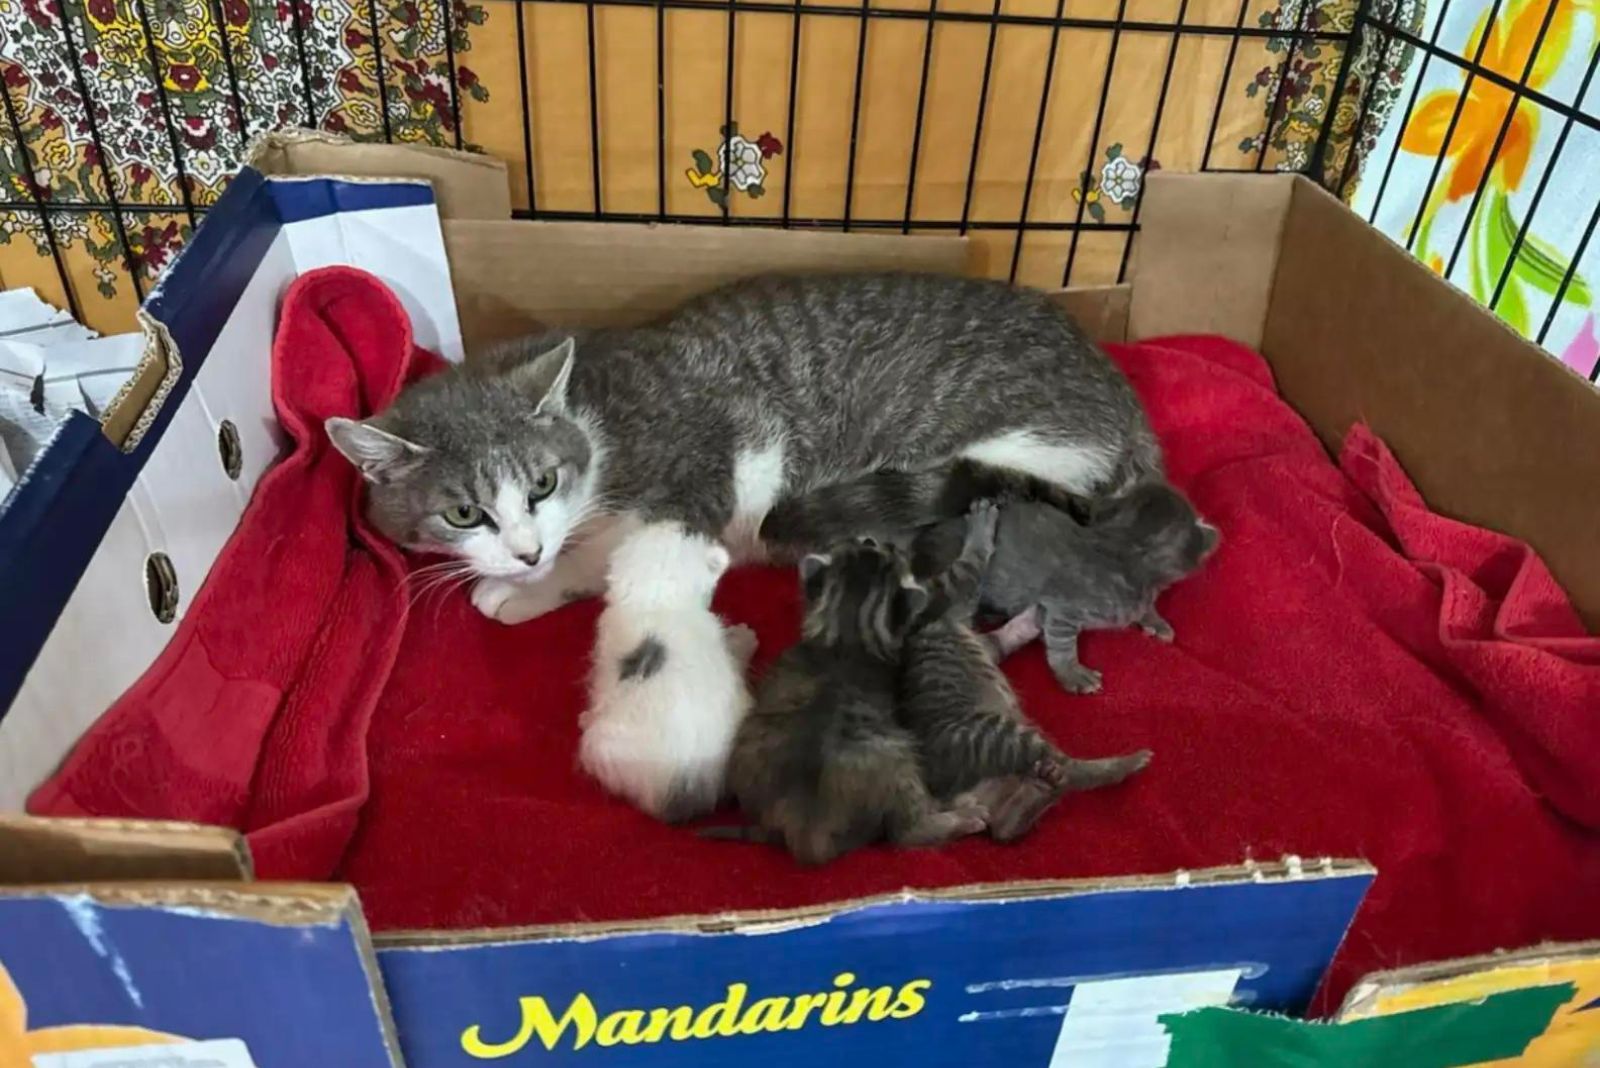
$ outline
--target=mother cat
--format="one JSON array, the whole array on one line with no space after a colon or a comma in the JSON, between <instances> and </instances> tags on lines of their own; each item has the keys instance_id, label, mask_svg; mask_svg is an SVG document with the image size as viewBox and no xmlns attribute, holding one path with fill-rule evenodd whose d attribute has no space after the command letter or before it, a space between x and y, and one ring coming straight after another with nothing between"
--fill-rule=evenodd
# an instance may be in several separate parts
<instances>
[{"instance_id":1,"label":"mother cat","mask_svg":"<svg viewBox=\"0 0 1600 1068\"><path fill-rule=\"evenodd\" d=\"M1113 492L1161 471L1159 451L1137 399L1119 371L1042 295L990 281L912 274L844 274L753 278L704 295L645 328L588 332L552 345L532 338L504 347L476 366L452 369L407 388L389 409L364 422L329 419L329 437L370 482L370 518L383 533L409 548L457 556L477 579L471 598L482 613L507 624L529 620L575 598L603 592L611 549L645 524L671 524L683 538L722 541L739 561L760 557L760 520L778 499L880 468L929 471L962 459L1035 477L1082 496Z\"/></svg>"}]
</instances>

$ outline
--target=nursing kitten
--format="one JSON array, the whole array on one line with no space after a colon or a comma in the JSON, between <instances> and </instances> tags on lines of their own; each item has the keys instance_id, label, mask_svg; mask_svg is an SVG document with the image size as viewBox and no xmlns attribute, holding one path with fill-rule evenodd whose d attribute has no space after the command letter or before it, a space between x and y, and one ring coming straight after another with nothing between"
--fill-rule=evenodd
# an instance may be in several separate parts
<instances>
[{"instance_id":1,"label":"nursing kitten","mask_svg":"<svg viewBox=\"0 0 1600 1068\"><path fill-rule=\"evenodd\" d=\"M893 542L905 542L913 530L965 515L978 503L985 500L1042 501L1063 509L1085 522L1092 503L1040 479L968 460L959 461L921 471L882 469L780 499L765 516L760 528L760 536L771 552L805 552L849 537L872 536ZM932 565L913 558L914 573L923 578L949 564L948 559ZM947 549L955 543L947 539L944 544Z\"/></svg>"},{"instance_id":2,"label":"nursing kitten","mask_svg":"<svg viewBox=\"0 0 1600 1068\"><path fill-rule=\"evenodd\" d=\"M979 597L984 608L1011 620L990 636L1000 659L1042 634L1050 667L1063 686L1071 692L1090 693L1101 689L1101 674L1079 662L1077 644L1080 631L1137 625L1160 640L1173 640L1173 630L1154 607L1159 592L1196 570L1216 547L1218 530L1200 518L1186 498L1165 483L1146 483L1123 496L1100 501L1092 521L1084 526L1062 511L1044 504L1024 502L1002 507L996 534L996 549L984 573ZM919 538L918 557L936 560L954 557L964 529L957 520L930 529Z\"/></svg>"},{"instance_id":3,"label":"nursing kitten","mask_svg":"<svg viewBox=\"0 0 1600 1068\"><path fill-rule=\"evenodd\" d=\"M988 834L999 841L1012 841L1023 836L1064 793L1115 784L1144 768L1151 758L1148 750L1100 760L1079 760L1066 756L1025 717L1013 688L995 664L992 645L974 631L970 623L977 608L980 580L994 553L999 511L991 504L981 504L966 521L963 547L956 561L929 585L932 600L905 641L899 709L900 720L916 737L925 785L937 800L978 806L988 813Z\"/></svg>"},{"instance_id":4,"label":"nursing kitten","mask_svg":"<svg viewBox=\"0 0 1600 1068\"><path fill-rule=\"evenodd\" d=\"M481 577L472 599L481 612L508 624L530 619L604 585L608 552L627 533L612 526L668 521L723 541L739 560L759 555L757 532L763 516L777 499L885 467L916 472L963 459L1034 476L1082 495L1115 490L1160 473L1160 453L1133 390L1113 363L1041 294L988 280L892 273L760 277L707 293L648 326L517 342L470 366L452 368L407 387L391 407L365 422L330 418L327 433L369 481L369 510L376 528L401 545L459 557Z\"/></svg>"},{"instance_id":5,"label":"nursing kitten","mask_svg":"<svg viewBox=\"0 0 1600 1068\"><path fill-rule=\"evenodd\" d=\"M894 716L905 634L927 602L928 594L913 582L903 554L868 540L838 545L827 556L809 556L800 564L806 605L801 641L773 663L757 688L755 707L739 729L727 775L730 788L753 827L705 829L701 835L782 844L801 863L820 864L880 839L902 846L930 846L985 829L984 812L973 805L938 805L924 786L916 743Z\"/></svg>"},{"instance_id":6,"label":"nursing kitten","mask_svg":"<svg viewBox=\"0 0 1600 1068\"><path fill-rule=\"evenodd\" d=\"M736 731L752 703L743 675L757 643L753 631L743 626L724 627L708 610L714 588L730 561L725 547L708 541L647 531L618 550L615 561L623 574L610 584L596 644L589 706L581 718L580 765L609 789L650 814L673 823L706 813L722 799L727 761ZM630 566L633 557L649 562L656 575L648 582L637 581L644 569Z\"/></svg>"}]
</instances>

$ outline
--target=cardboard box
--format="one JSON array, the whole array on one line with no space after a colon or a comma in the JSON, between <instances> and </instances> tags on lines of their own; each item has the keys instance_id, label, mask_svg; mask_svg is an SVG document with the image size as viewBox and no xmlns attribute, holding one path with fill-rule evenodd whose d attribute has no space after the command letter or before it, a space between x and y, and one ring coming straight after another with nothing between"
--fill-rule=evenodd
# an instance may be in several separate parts
<instances>
[{"instance_id":1,"label":"cardboard box","mask_svg":"<svg viewBox=\"0 0 1600 1068\"><path fill-rule=\"evenodd\" d=\"M145 308L146 360L101 426L69 424L0 516L0 603L32 605L17 643L0 657L0 804L16 805L88 724L157 654L277 450L266 384L268 338L278 295L300 269L350 261L388 280L414 317L420 342L454 359L538 324L630 323L755 269L964 268L969 249L961 238L509 221L502 174L490 161L300 136L272 138L226 195ZM612 926L393 934L376 939L376 956L406 1059L414 1067L534 1061L722 1065L906 1058L925 1063L1164 1065L1168 1042L1155 1017L1213 1003L1290 1012L1304 1007L1374 873L1358 861L1286 862L1105 881L973 887L765 914L666 918ZM1360 417L1387 439L1437 509L1526 538L1545 556L1589 621L1600 620L1600 564L1589 543L1600 522L1600 455L1568 453L1567 444L1600 431L1600 394L1477 308L1304 179L1290 176L1151 176L1133 285L1059 293L1056 298L1103 340L1217 331L1261 349L1286 395L1329 443ZM0 855L14 858L0 907L106 910L99 929L120 931L123 912L162 912L211 921L238 916L231 897L186 898L194 878L236 880L228 891L276 903L250 921L291 928L370 973L369 943L342 891L254 884L231 836L192 828L22 821L0 831ZM195 1026L172 1024L124 991L124 1001L85 1003L78 1017L241 1043L255 1065L300 1065L281 1033L294 1005ZM339 1064L388 1064L384 1002L351 981L325 992L366 1039L365 1052ZM227 951L201 923L163 933L172 959L202 962ZM0 961L30 977L53 937L93 941L79 928L0 944ZM292 939L254 947L262 973L305 967ZM114 954L78 955L85 983L121 988ZM220 469L216 444L224 419L235 426L244 454L236 480ZM214 998L222 982L198 962L182 981ZM124 955L121 965L142 992L143 968ZM1515 445L1494 434L1521 412ZM134 893L113 880L150 878Z\"/></svg>"},{"instance_id":2,"label":"cardboard box","mask_svg":"<svg viewBox=\"0 0 1600 1068\"><path fill-rule=\"evenodd\" d=\"M1600 1047L1600 942L1536 946L1521 951L1447 961L1370 975L1349 992L1339 1016L1341 1021L1376 1020L1449 1006L1477 1004L1515 991L1556 990L1555 1009L1518 1055L1496 1063L1541 1068L1584 1064ZM1513 1028L1522 1021L1501 1018L1493 1021L1501 1029Z\"/></svg>"}]
</instances>

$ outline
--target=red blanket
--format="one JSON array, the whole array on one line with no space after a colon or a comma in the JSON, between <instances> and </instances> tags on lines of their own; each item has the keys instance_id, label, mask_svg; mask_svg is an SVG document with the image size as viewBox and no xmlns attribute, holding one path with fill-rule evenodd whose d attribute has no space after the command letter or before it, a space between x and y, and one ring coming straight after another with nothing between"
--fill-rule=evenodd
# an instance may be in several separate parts
<instances>
[{"instance_id":1,"label":"red blanket","mask_svg":"<svg viewBox=\"0 0 1600 1068\"><path fill-rule=\"evenodd\" d=\"M1070 798L1019 847L971 840L939 852L866 850L819 871L799 871L780 851L699 840L608 799L573 767L596 604L580 604L512 629L479 618L460 591L411 597L401 556L360 521L358 480L320 431L325 416L369 414L434 359L414 349L402 308L373 278L338 267L303 277L287 298L274 352L274 401L296 448L268 477L171 645L143 680L108 713L31 803L35 812L181 818L244 827L264 876L350 879L376 928L496 925L789 906L913 886L1164 871L1295 854L1367 857L1381 873L1338 960L1329 995L1368 969L1600 931L1600 640L1589 638L1539 558L1518 541L1430 514L1385 445L1358 426L1335 467L1301 419L1277 395L1262 358L1220 338L1174 338L1111 350L1147 404L1177 482L1225 535L1217 556L1161 603L1179 638L1169 647L1133 631L1086 636L1082 659L1105 672L1104 694L1072 697L1055 685L1036 646L1007 665L1026 707L1069 752L1089 757L1149 746L1154 765L1126 786ZM797 634L797 587L790 571L747 568L726 578L715 607L760 634L759 670Z\"/></svg>"}]
</instances>

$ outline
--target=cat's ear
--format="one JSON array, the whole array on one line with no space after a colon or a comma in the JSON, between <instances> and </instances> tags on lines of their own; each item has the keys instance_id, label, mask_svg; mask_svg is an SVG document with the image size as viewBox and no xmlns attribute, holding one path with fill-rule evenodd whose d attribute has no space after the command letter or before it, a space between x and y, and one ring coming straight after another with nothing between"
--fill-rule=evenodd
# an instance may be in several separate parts
<instances>
[{"instance_id":1,"label":"cat's ear","mask_svg":"<svg viewBox=\"0 0 1600 1068\"><path fill-rule=\"evenodd\" d=\"M356 466L367 480L376 483L387 482L413 468L428 454L428 450L405 439L368 423L340 417L331 417L324 422L326 431L334 447Z\"/></svg>"},{"instance_id":2,"label":"cat's ear","mask_svg":"<svg viewBox=\"0 0 1600 1068\"><path fill-rule=\"evenodd\" d=\"M568 337L547 352L523 364L511 372L510 377L515 385L529 395L539 397L535 414L558 414L565 411L567 386L575 356L575 339Z\"/></svg>"},{"instance_id":3,"label":"cat's ear","mask_svg":"<svg viewBox=\"0 0 1600 1068\"><path fill-rule=\"evenodd\" d=\"M802 582L807 583L831 563L831 557L826 554L808 554L799 562L799 571Z\"/></svg>"},{"instance_id":4,"label":"cat's ear","mask_svg":"<svg viewBox=\"0 0 1600 1068\"><path fill-rule=\"evenodd\" d=\"M707 562L711 574L719 576L725 572L730 565L731 559L728 550L720 544L714 543L707 548Z\"/></svg>"}]
</instances>

